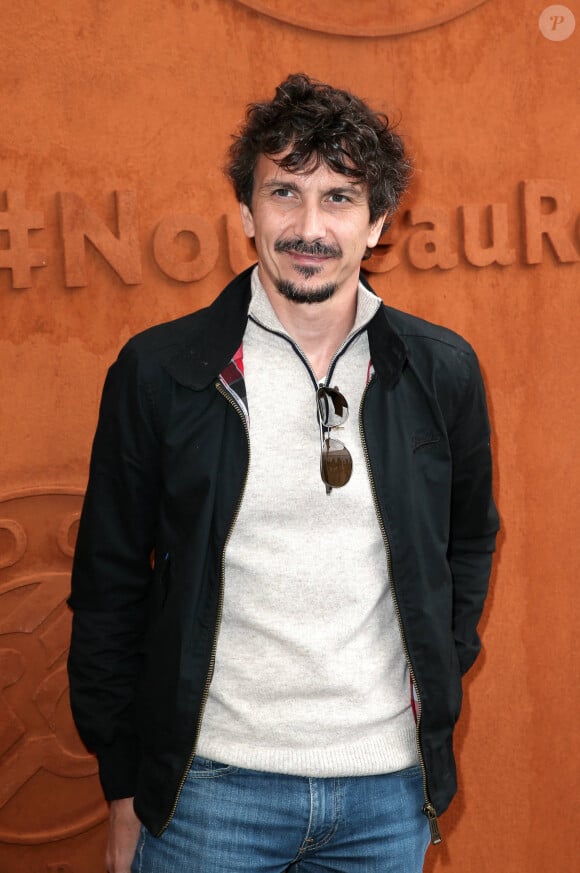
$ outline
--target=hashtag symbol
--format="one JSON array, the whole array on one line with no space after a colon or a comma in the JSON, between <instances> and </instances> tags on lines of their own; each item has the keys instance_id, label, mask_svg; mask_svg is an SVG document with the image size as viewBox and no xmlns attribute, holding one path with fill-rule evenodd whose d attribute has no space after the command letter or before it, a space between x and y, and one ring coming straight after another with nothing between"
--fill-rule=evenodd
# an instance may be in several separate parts
<instances>
[{"instance_id":1,"label":"hashtag symbol","mask_svg":"<svg viewBox=\"0 0 580 873\"><path fill-rule=\"evenodd\" d=\"M42 212L35 213L26 209L24 195L19 191L10 188L6 191L5 210L0 213L0 232L7 232L8 240L8 245L0 249L0 268L10 269L12 273L12 288L27 288L32 286L31 267L45 267L47 262L44 252L36 249L31 249L29 245L29 231L44 228L44 217Z\"/></svg>"}]
</instances>

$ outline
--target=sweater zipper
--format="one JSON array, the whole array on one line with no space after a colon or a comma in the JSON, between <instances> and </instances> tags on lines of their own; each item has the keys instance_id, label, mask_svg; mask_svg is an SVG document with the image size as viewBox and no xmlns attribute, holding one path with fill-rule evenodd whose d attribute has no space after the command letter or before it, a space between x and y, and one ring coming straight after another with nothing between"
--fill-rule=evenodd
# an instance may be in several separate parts
<instances>
[{"instance_id":1,"label":"sweater zipper","mask_svg":"<svg viewBox=\"0 0 580 873\"><path fill-rule=\"evenodd\" d=\"M250 451L250 445L249 430L245 415L219 381L214 384L217 390L235 410L241 419L246 436L248 449L248 461L243 484L232 520L229 527L222 551L221 558L220 586L216 624L213 637L209 666L198 716L195 726L193 745L179 784L169 815L156 836L160 836L165 831L174 815L181 793L194 759L202 721L209 694L209 690L214 671L218 637L222 618L225 582L225 553L234 527L238 518L248 478Z\"/></svg>"},{"instance_id":2,"label":"sweater zipper","mask_svg":"<svg viewBox=\"0 0 580 873\"><path fill-rule=\"evenodd\" d=\"M265 325L254 316L250 314L249 319L266 331L287 341L292 347L298 356L303 362L308 372L314 387L316 391L320 385L305 354L301 348L290 336ZM348 348L367 328L369 324L365 324L347 338L334 354L330 362L325 379L324 384L328 386L336 364L339 358Z\"/></svg>"},{"instance_id":3,"label":"sweater zipper","mask_svg":"<svg viewBox=\"0 0 580 873\"><path fill-rule=\"evenodd\" d=\"M379 507L374 480L373 478L363 424L363 409L368 389L373 380L374 376L365 387L359 409L359 427L362 447L370 483L374 506L385 547L389 584L404 651L417 699L416 741L423 782L423 789L425 801L421 810L428 820L431 842L434 845L441 843L442 839L438 824L436 811L429 797L427 782L426 768L420 741L420 725L422 709L420 690L413 669L405 636L392 573L392 559L390 545Z\"/></svg>"}]
</instances>

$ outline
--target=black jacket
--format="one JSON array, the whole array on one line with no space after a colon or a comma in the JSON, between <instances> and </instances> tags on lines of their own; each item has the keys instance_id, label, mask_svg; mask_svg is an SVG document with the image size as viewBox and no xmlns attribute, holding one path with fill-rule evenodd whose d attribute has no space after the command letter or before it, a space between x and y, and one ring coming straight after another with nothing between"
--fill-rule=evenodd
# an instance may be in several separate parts
<instances>
[{"instance_id":1,"label":"black jacket","mask_svg":"<svg viewBox=\"0 0 580 873\"><path fill-rule=\"evenodd\" d=\"M224 548L243 491L248 461L248 434L242 414L218 378L242 342L250 296L250 270L234 280L209 308L138 334L122 350L105 383L74 562L70 602L74 615L69 667L73 713L82 739L98 755L102 785L108 800L134 795L136 812L151 832L160 833L169 821L191 761L213 667L222 596ZM451 735L461 707L461 675L471 666L481 646L476 629L486 594L498 520L492 497L488 418L480 372L472 348L456 334L382 305L367 327L374 373L361 403L361 432L391 573L393 593L406 653L420 701L418 736L428 814L444 812L457 787Z\"/></svg>"}]
</instances>

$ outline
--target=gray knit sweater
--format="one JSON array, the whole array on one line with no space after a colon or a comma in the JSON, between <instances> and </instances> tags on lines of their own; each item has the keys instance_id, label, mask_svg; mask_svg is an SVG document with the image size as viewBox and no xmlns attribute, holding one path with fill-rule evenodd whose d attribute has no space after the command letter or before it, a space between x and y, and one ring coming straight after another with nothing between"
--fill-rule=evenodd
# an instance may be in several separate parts
<instances>
[{"instance_id":1,"label":"gray knit sweater","mask_svg":"<svg viewBox=\"0 0 580 873\"><path fill-rule=\"evenodd\" d=\"M250 466L241 508L226 550L224 602L213 677L196 750L205 757L250 769L320 777L374 774L399 770L417 763L415 728L410 702L410 679L389 586L385 547L377 518L359 432L359 407L367 379L369 350L365 327L381 302L360 285L355 325L340 354L330 384L339 387L349 403L350 416L343 430L333 434L347 446L353 458L353 474L347 485L327 495L319 473L320 444L315 405L315 389L309 367L280 324L255 272L253 276L250 316L243 342L244 366L250 416Z\"/></svg>"}]
</instances>

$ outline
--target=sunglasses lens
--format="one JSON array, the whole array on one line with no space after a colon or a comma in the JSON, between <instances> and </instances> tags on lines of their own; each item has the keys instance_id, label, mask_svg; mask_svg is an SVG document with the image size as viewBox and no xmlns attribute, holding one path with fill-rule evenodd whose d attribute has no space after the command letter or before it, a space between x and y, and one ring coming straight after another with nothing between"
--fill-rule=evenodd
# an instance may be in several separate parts
<instances>
[{"instance_id":1,"label":"sunglasses lens","mask_svg":"<svg viewBox=\"0 0 580 873\"><path fill-rule=\"evenodd\" d=\"M321 476L324 483L331 488L336 488L341 487L349 481L352 471L352 458L349 451L341 442L328 438L324 438L321 453Z\"/></svg>"},{"instance_id":2,"label":"sunglasses lens","mask_svg":"<svg viewBox=\"0 0 580 873\"><path fill-rule=\"evenodd\" d=\"M322 387L317 390L317 402L320 419L323 426L329 428L336 427L344 424L348 417L348 405L344 397L337 389Z\"/></svg>"}]
</instances>

